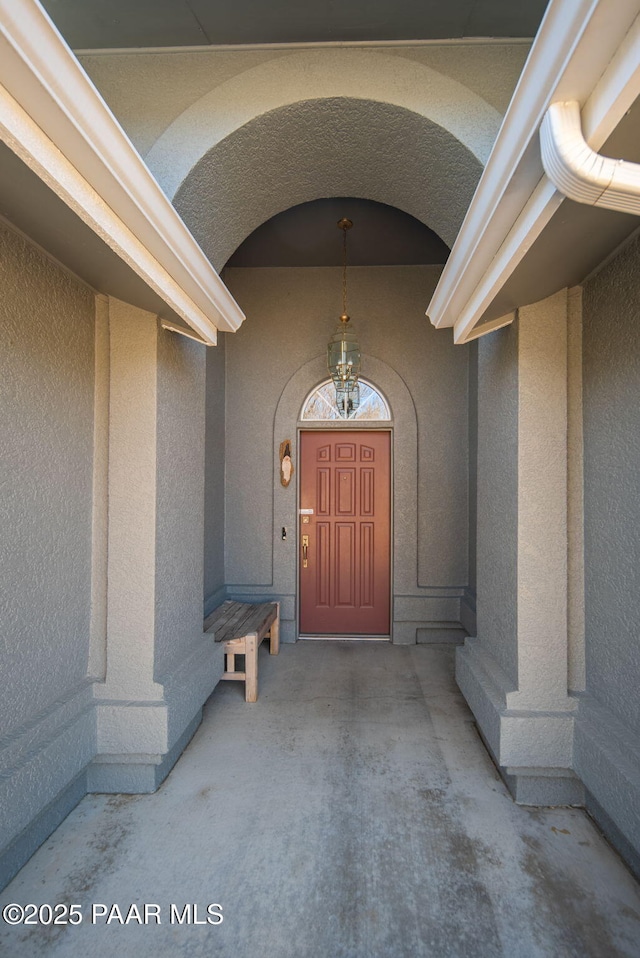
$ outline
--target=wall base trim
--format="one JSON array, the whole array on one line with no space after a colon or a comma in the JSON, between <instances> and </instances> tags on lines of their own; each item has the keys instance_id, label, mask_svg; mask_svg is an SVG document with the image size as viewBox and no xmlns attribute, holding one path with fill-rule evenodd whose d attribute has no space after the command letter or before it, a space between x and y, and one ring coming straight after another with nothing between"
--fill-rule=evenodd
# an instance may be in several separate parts
<instances>
[{"instance_id":1,"label":"wall base trim","mask_svg":"<svg viewBox=\"0 0 640 958\"><path fill-rule=\"evenodd\" d=\"M29 856L57 825L79 799L75 797L71 805L64 797L70 788L75 796L74 785L96 753L96 721L90 685L83 683L81 687L70 690L66 696L53 703L30 721L4 737L0 756L3 772L0 778L0 849L11 849L17 841L15 854L7 851L8 861L18 861L17 869L24 863L22 848L30 848ZM56 811L58 803L65 809L61 819ZM41 836L37 841L31 839L31 834ZM0 862L6 853L0 850Z\"/></svg>"},{"instance_id":2,"label":"wall base trim","mask_svg":"<svg viewBox=\"0 0 640 958\"><path fill-rule=\"evenodd\" d=\"M477 638L470 638L456 653L456 680L478 723L479 731L516 801L525 804L583 804L584 797L579 783L572 771L572 756L575 721L574 709L551 711L547 709L520 711L507 708L508 696L514 691L512 683L496 662L481 647Z\"/></svg>"},{"instance_id":3,"label":"wall base trim","mask_svg":"<svg viewBox=\"0 0 640 958\"><path fill-rule=\"evenodd\" d=\"M500 737L500 713L506 709L506 693L512 688L507 678L493 661L479 647L478 638L470 638L465 641L464 645L456 650L456 662L455 675L456 681L475 717L482 737L497 765L499 765Z\"/></svg>"},{"instance_id":4,"label":"wall base trim","mask_svg":"<svg viewBox=\"0 0 640 958\"><path fill-rule=\"evenodd\" d=\"M181 736L167 753L163 755L147 753L140 754L104 755L97 756L87 769L87 791L91 793L112 793L141 794L155 792L167 776L195 733L202 720L202 710L200 708Z\"/></svg>"},{"instance_id":5,"label":"wall base trim","mask_svg":"<svg viewBox=\"0 0 640 958\"><path fill-rule=\"evenodd\" d=\"M587 795L587 808L606 836L635 872L640 875L640 747L636 736L609 710L589 695L580 695L576 723L574 766L584 783Z\"/></svg>"},{"instance_id":6,"label":"wall base trim","mask_svg":"<svg viewBox=\"0 0 640 958\"><path fill-rule=\"evenodd\" d=\"M39 811L23 830L0 851L0 891L9 883L37 850L56 829L87 793L117 793L134 794L155 792L170 772L200 725L202 718L202 709L200 708L180 737L166 754L143 754L99 755L66 785L46 807Z\"/></svg>"},{"instance_id":7,"label":"wall base trim","mask_svg":"<svg viewBox=\"0 0 640 958\"><path fill-rule=\"evenodd\" d=\"M618 853L635 877L640 881L640 852L626 837L617 825L587 789L585 797L586 810L611 845Z\"/></svg>"},{"instance_id":8,"label":"wall base trim","mask_svg":"<svg viewBox=\"0 0 640 958\"><path fill-rule=\"evenodd\" d=\"M10 882L35 852L48 838L86 794L86 770L83 770L43 809L36 816L0 853L0 892Z\"/></svg>"},{"instance_id":9,"label":"wall base trim","mask_svg":"<svg viewBox=\"0 0 640 958\"><path fill-rule=\"evenodd\" d=\"M477 632L476 597L475 591L466 588L464 596L460 599L460 620L461 624L469 636L476 636Z\"/></svg>"},{"instance_id":10,"label":"wall base trim","mask_svg":"<svg viewBox=\"0 0 640 958\"><path fill-rule=\"evenodd\" d=\"M465 628L457 621L451 622L435 622L418 624L416 631L416 640L417 644L440 644L445 643L462 644L468 634Z\"/></svg>"},{"instance_id":11,"label":"wall base trim","mask_svg":"<svg viewBox=\"0 0 640 958\"><path fill-rule=\"evenodd\" d=\"M539 806L585 806L585 792L583 784L571 769L545 768L528 768L500 767L500 773L515 802L522 805Z\"/></svg>"},{"instance_id":12,"label":"wall base trim","mask_svg":"<svg viewBox=\"0 0 640 958\"><path fill-rule=\"evenodd\" d=\"M188 656L172 663L170 671L157 680L162 683L167 710L167 742L162 752L171 751L175 741L183 737L185 729L192 723L193 717L201 709L216 687L224 672L224 650L220 643L216 643L211 635L203 634Z\"/></svg>"}]
</instances>

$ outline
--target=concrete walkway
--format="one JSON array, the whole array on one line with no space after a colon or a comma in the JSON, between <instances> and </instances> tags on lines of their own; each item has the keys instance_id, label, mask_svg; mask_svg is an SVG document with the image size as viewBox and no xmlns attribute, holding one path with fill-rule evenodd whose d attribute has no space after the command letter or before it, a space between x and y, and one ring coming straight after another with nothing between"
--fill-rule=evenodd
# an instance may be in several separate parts
<instances>
[{"instance_id":1,"label":"concrete walkway","mask_svg":"<svg viewBox=\"0 0 640 958\"><path fill-rule=\"evenodd\" d=\"M76 926L10 928L0 921L0 953L11 958L72 956L270 958L566 958L640 957L640 886L582 811L570 809L534 810L513 805L480 741L468 710L453 681L453 649L442 647L394 647L383 643L303 642L284 646L276 659L261 649L259 703L245 705L240 683L220 683L206 706L204 722L167 781L154 796L87 796L1 895L1 902L79 904L84 920ZM135 914L126 926L102 914L91 924L91 904L118 905L124 919L130 903L158 905L161 923L137 924ZM171 923L171 903L182 917L184 904L197 904L197 920L205 922L209 903L222 906L223 924L187 924Z\"/></svg>"}]
</instances>

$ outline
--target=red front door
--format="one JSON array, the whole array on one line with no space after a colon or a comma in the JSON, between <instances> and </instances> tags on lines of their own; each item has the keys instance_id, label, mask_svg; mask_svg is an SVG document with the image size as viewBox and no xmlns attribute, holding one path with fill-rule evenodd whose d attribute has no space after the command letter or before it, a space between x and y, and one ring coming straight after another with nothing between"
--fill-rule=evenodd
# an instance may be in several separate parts
<instances>
[{"instance_id":1,"label":"red front door","mask_svg":"<svg viewBox=\"0 0 640 958\"><path fill-rule=\"evenodd\" d=\"M390 617L390 509L391 497L390 474L390 433L373 431L309 431L301 434L300 476L300 631L304 634L327 635L389 635Z\"/></svg>"}]
</instances>

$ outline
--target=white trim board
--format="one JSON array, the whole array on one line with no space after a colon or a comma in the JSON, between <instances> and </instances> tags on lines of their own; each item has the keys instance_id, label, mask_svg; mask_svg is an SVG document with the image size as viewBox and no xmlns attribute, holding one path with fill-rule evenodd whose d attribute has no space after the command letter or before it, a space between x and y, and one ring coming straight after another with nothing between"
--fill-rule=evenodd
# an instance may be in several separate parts
<instances>
[{"instance_id":1,"label":"white trim board","mask_svg":"<svg viewBox=\"0 0 640 958\"><path fill-rule=\"evenodd\" d=\"M455 343L463 343L510 321L510 315L480 331L476 329L488 308L564 199L544 175L537 132L551 102L574 99L582 105L584 135L592 149L599 150L640 92L639 24L640 0L551 0L477 189L447 263L426 312L435 327L453 327Z\"/></svg>"},{"instance_id":2,"label":"white trim board","mask_svg":"<svg viewBox=\"0 0 640 958\"><path fill-rule=\"evenodd\" d=\"M246 318L92 83L37 0L0 0L0 138L208 344L215 344L217 329L234 332Z\"/></svg>"}]
</instances>

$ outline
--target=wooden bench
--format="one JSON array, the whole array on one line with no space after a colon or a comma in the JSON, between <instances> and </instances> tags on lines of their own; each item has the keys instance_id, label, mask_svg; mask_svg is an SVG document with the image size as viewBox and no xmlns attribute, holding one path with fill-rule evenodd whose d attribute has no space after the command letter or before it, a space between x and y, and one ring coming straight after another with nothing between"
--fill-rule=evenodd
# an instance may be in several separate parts
<instances>
[{"instance_id":1,"label":"wooden bench","mask_svg":"<svg viewBox=\"0 0 640 958\"><path fill-rule=\"evenodd\" d=\"M232 601L226 601L206 618L204 624L205 633L214 634L214 641L224 643L225 663L224 680L245 681L245 702L256 702L258 697L258 649L263 639L268 636L270 640L270 653L275 656L279 651L279 603L273 602L258 604L250 604ZM245 656L245 671L235 671L235 657L238 653Z\"/></svg>"}]
</instances>

